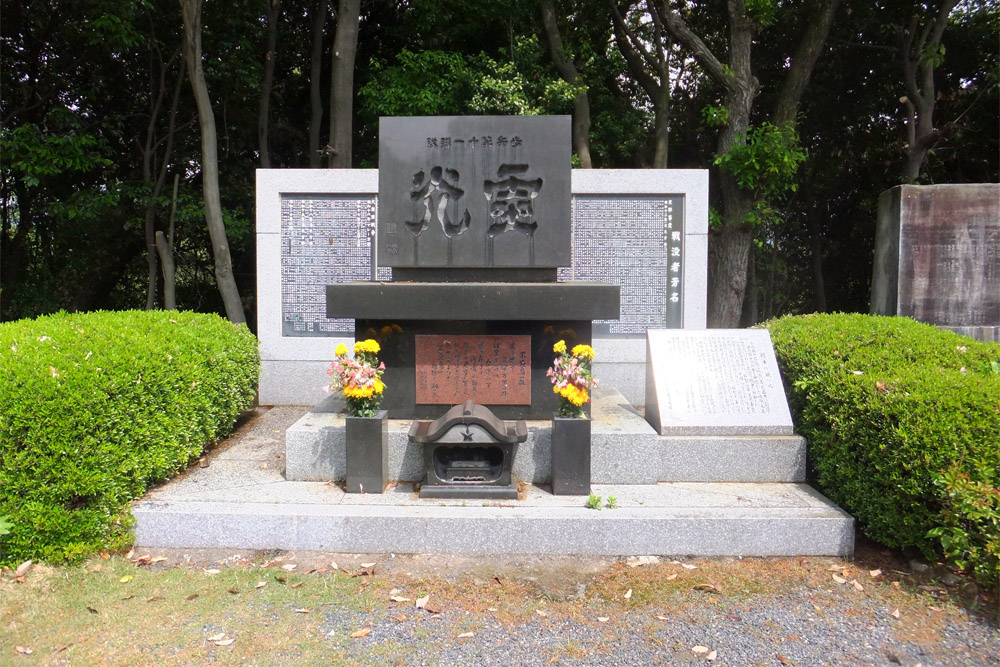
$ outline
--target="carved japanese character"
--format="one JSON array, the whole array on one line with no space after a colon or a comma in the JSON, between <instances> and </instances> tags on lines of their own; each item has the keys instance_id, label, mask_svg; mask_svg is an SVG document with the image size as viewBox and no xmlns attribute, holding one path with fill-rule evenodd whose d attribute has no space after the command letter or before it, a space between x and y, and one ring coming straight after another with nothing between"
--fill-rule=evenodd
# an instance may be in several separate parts
<instances>
[{"instance_id":1,"label":"carved japanese character","mask_svg":"<svg viewBox=\"0 0 1000 667\"><path fill-rule=\"evenodd\" d=\"M432 168L429 177L422 169L414 175L412 188L409 194L411 201L422 203L423 212L417 221L405 221L408 231L416 237L428 228L430 221L435 220L440 224L445 235L450 238L462 234L469 228L471 216L467 208L459 221L453 221L448 212L448 202L459 200L465 191L456 186L460 176L456 170L436 166Z\"/></svg>"}]
</instances>

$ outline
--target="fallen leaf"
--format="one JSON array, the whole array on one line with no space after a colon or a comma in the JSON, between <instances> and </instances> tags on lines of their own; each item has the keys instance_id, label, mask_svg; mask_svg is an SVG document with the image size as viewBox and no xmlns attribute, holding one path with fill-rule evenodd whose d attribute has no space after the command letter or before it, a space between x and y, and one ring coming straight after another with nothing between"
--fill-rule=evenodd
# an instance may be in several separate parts
<instances>
[{"instance_id":1,"label":"fallen leaf","mask_svg":"<svg viewBox=\"0 0 1000 667\"><path fill-rule=\"evenodd\" d=\"M135 595L129 595L121 599L124 601L126 601L131 600L135 598Z\"/></svg>"},{"instance_id":2,"label":"fallen leaf","mask_svg":"<svg viewBox=\"0 0 1000 667\"><path fill-rule=\"evenodd\" d=\"M697 654L706 654L711 650L707 647L698 645L691 648L691 651Z\"/></svg>"},{"instance_id":3,"label":"fallen leaf","mask_svg":"<svg viewBox=\"0 0 1000 667\"><path fill-rule=\"evenodd\" d=\"M931 606L928 607L930 610L938 612L943 610L939 607L931 605Z\"/></svg>"},{"instance_id":4,"label":"fallen leaf","mask_svg":"<svg viewBox=\"0 0 1000 667\"><path fill-rule=\"evenodd\" d=\"M429 616L428 618L432 620L442 618L442 615L437 613Z\"/></svg>"},{"instance_id":5,"label":"fallen leaf","mask_svg":"<svg viewBox=\"0 0 1000 667\"><path fill-rule=\"evenodd\" d=\"M266 586L268 582L262 581L258 581L256 585L255 584L255 589L260 589Z\"/></svg>"},{"instance_id":6,"label":"fallen leaf","mask_svg":"<svg viewBox=\"0 0 1000 667\"><path fill-rule=\"evenodd\" d=\"M717 593L721 593L720 589L715 586L711 584L704 583L693 586L693 590L705 591Z\"/></svg>"},{"instance_id":7,"label":"fallen leaf","mask_svg":"<svg viewBox=\"0 0 1000 667\"><path fill-rule=\"evenodd\" d=\"M282 566L282 570L283 569L290 572L296 569L297 568L297 564L286 564Z\"/></svg>"},{"instance_id":8,"label":"fallen leaf","mask_svg":"<svg viewBox=\"0 0 1000 667\"><path fill-rule=\"evenodd\" d=\"M133 575L126 575L119 579L120 583L126 583L130 581L134 578Z\"/></svg>"},{"instance_id":9,"label":"fallen leaf","mask_svg":"<svg viewBox=\"0 0 1000 667\"><path fill-rule=\"evenodd\" d=\"M206 570L202 570L207 574L211 575L215 575L220 573L220 569L204 569Z\"/></svg>"},{"instance_id":10,"label":"fallen leaf","mask_svg":"<svg viewBox=\"0 0 1000 667\"><path fill-rule=\"evenodd\" d=\"M154 564L160 562L166 561L167 559L168 558L161 556L156 557L152 558L150 562Z\"/></svg>"},{"instance_id":11,"label":"fallen leaf","mask_svg":"<svg viewBox=\"0 0 1000 667\"><path fill-rule=\"evenodd\" d=\"M601 616L597 617L597 620L602 623L607 623L610 619L610 617L604 616Z\"/></svg>"},{"instance_id":12,"label":"fallen leaf","mask_svg":"<svg viewBox=\"0 0 1000 667\"><path fill-rule=\"evenodd\" d=\"M227 646L232 644L235 642L235 638L228 638L230 639L225 639L214 642L216 646Z\"/></svg>"},{"instance_id":13,"label":"fallen leaf","mask_svg":"<svg viewBox=\"0 0 1000 667\"><path fill-rule=\"evenodd\" d=\"M99 553L100 557L104 560L108 560L110 558L110 554L105 550L103 550Z\"/></svg>"},{"instance_id":14,"label":"fallen leaf","mask_svg":"<svg viewBox=\"0 0 1000 667\"><path fill-rule=\"evenodd\" d=\"M894 587L899 588L900 586L900 582L898 581L894 581L890 584Z\"/></svg>"},{"instance_id":15,"label":"fallen leaf","mask_svg":"<svg viewBox=\"0 0 1000 667\"><path fill-rule=\"evenodd\" d=\"M100 613L94 608L90 606L87 606L86 608L88 612L93 613L91 614L96 614Z\"/></svg>"},{"instance_id":16,"label":"fallen leaf","mask_svg":"<svg viewBox=\"0 0 1000 667\"><path fill-rule=\"evenodd\" d=\"M307 614L311 613L310 610L303 608L297 608L293 612L303 614Z\"/></svg>"},{"instance_id":17,"label":"fallen leaf","mask_svg":"<svg viewBox=\"0 0 1000 667\"><path fill-rule=\"evenodd\" d=\"M706 660L710 662L716 661L715 660L717 656L717 651L715 650L711 650L706 656Z\"/></svg>"},{"instance_id":18,"label":"fallen leaf","mask_svg":"<svg viewBox=\"0 0 1000 667\"><path fill-rule=\"evenodd\" d=\"M488 606L487 611L491 612L495 612L498 611L497 608L493 607L489 607Z\"/></svg>"},{"instance_id":19,"label":"fallen leaf","mask_svg":"<svg viewBox=\"0 0 1000 667\"><path fill-rule=\"evenodd\" d=\"M287 581L285 577L279 575L275 575L274 579L280 583L284 583Z\"/></svg>"},{"instance_id":20,"label":"fallen leaf","mask_svg":"<svg viewBox=\"0 0 1000 667\"><path fill-rule=\"evenodd\" d=\"M624 595L624 599L628 600L629 599L631 598L632 594L632 589L628 589L628 590Z\"/></svg>"},{"instance_id":21,"label":"fallen leaf","mask_svg":"<svg viewBox=\"0 0 1000 667\"><path fill-rule=\"evenodd\" d=\"M338 564L334 561L332 561L331 563L331 567L334 571L335 570L339 569Z\"/></svg>"},{"instance_id":22,"label":"fallen leaf","mask_svg":"<svg viewBox=\"0 0 1000 667\"><path fill-rule=\"evenodd\" d=\"M355 632L350 635L351 638L363 638L371 633L371 627L367 627L359 630Z\"/></svg>"},{"instance_id":23,"label":"fallen leaf","mask_svg":"<svg viewBox=\"0 0 1000 667\"><path fill-rule=\"evenodd\" d=\"M21 654L26 655L31 655L34 651L30 648L22 646L16 646L16 651Z\"/></svg>"},{"instance_id":24,"label":"fallen leaf","mask_svg":"<svg viewBox=\"0 0 1000 667\"><path fill-rule=\"evenodd\" d=\"M432 614L440 614L442 610L438 607L431 603L428 603L425 607L426 611Z\"/></svg>"},{"instance_id":25,"label":"fallen leaf","mask_svg":"<svg viewBox=\"0 0 1000 667\"><path fill-rule=\"evenodd\" d=\"M410 598L397 595L392 595L389 599L395 602L408 602L412 600Z\"/></svg>"},{"instance_id":26,"label":"fallen leaf","mask_svg":"<svg viewBox=\"0 0 1000 667\"><path fill-rule=\"evenodd\" d=\"M225 638L225 633L223 632L218 634L207 638L208 641L217 641L221 640Z\"/></svg>"},{"instance_id":27,"label":"fallen leaf","mask_svg":"<svg viewBox=\"0 0 1000 667\"><path fill-rule=\"evenodd\" d=\"M241 593L240 589L233 587L232 587L228 589L228 593L235 595Z\"/></svg>"},{"instance_id":28,"label":"fallen leaf","mask_svg":"<svg viewBox=\"0 0 1000 667\"><path fill-rule=\"evenodd\" d=\"M789 663L788 659L783 656L780 654L776 654L776 658L780 663L784 665L788 665Z\"/></svg>"},{"instance_id":29,"label":"fallen leaf","mask_svg":"<svg viewBox=\"0 0 1000 667\"><path fill-rule=\"evenodd\" d=\"M56 648L55 651L57 653L64 651L69 647L73 645L72 641L71 643L64 644Z\"/></svg>"},{"instance_id":30,"label":"fallen leaf","mask_svg":"<svg viewBox=\"0 0 1000 667\"><path fill-rule=\"evenodd\" d=\"M659 620L665 621L669 620L668 617L660 615L658 615L655 617Z\"/></svg>"},{"instance_id":31,"label":"fallen leaf","mask_svg":"<svg viewBox=\"0 0 1000 667\"><path fill-rule=\"evenodd\" d=\"M373 562L371 563L363 563L361 564L361 568L365 569L370 568L374 568L377 563Z\"/></svg>"},{"instance_id":32,"label":"fallen leaf","mask_svg":"<svg viewBox=\"0 0 1000 667\"><path fill-rule=\"evenodd\" d=\"M548 616L548 612L538 609L540 610L536 610L536 614L543 617L547 617Z\"/></svg>"},{"instance_id":33,"label":"fallen leaf","mask_svg":"<svg viewBox=\"0 0 1000 667\"><path fill-rule=\"evenodd\" d=\"M395 617L398 622L404 622L407 620L407 616L403 614L401 614Z\"/></svg>"},{"instance_id":34,"label":"fallen leaf","mask_svg":"<svg viewBox=\"0 0 1000 667\"><path fill-rule=\"evenodd\" d=\"M864 590L863 586L856 580L852 580L851 582L854 588L859 592Z\"/></svg>"},{"instance_id":35,"label":"fallen leaf","mask_svg":"<svg viewBox=\"0 0 1000 667\"><path fill-rule=\"evenodd\" d=\"M877 578L881 576L883 574L882 573L881 569L877 569L869 571L869 575L873 578Z\"/></svg>"},{"instance_id":36,"label":"fallen leaf","mask_svg":"<svg viewBox=\"0 0 1000 667\"><path fill-rule=\"evenodd\" d=\"M365 567L358 571L349 573L352 578L360 577L365 576L370 576L375 574L375 569L372 565L372 567Z\"/></svg>"},{"instance_id":37,"label":"fallen leaf","mask_svg":"<svg viewBox=\"0 0 1000 667\"><path fill-rule=\"evenodd\" d=\"M427 604L429 600L429 596L426 596L419 598L415 601L415 605L417 609L424 609Z\"/></svg>"},{"instance_id":38,"label":"fallen leaf","mask_svg":"<svg viewBox=\"0 0 1000 667\"><path fill-rule=\"evenodd\" d=\"M128 560L132 559L135 553L135 549L130 549L130 551L126 554L125 558Z\"/></svg>"},{"instance_id":39,"label":"fallen leaf","mask_svg":"<svg viewBox=\"0 0 1000 667\"><path fill-rule=\"evenodd\" d=\"M846 566L840 565L831 565L828 569L828 571L835 572L841 572L845 567Z\"/></svg>"},{"instance_id":40,"label":"fallen leaf","mask_svg":"<svg viewBox=\"0 0 1000 667\"><path fill-rule=\"evenodd\" d=\"M305 573L308 574L312 574L318 572L318 569L316 568L312 568Z\"/></svg>"},{"instance_id":41,"label":"fallen leaf","mask_svg":"<svg viewBox=\"0 0 1000 667\"><path fill-rule=\"evenodd\" d=\"M672 581L676 579L678 575L675 573L667 576L664 578L668 581Z\"/></svg>"},{"instance_id":42,"label":"fallen leaf","mask_svg":"<svg viewBox=\"0 0 1000 667\"><path fill-rule=\"evenodd\" d=\"M304 582L300 582L302 581L291 584L290 588L294 589L298 588L302 586Z\"/></svg>"},{"instance_id":43,"label":"fallen leaf","mask_svg":"<svg viewBox=\"0 0 1000 667\"><path fill-rule=\"evenodd\" d=\"M898 608L897 608L892 611L890 615L895 618L898 619L900 618L900 613Z\"/></svg>"},{"instance_id":44,"label":"fallen leaf","mask_svg":"<svg viewBox=\"0 0 1000 667\"><path fill-rule=\"evenodd\" d=\"M164 597L159 595L155 595L145 599L144 602L148 603L151 602L162 600L164 599Z\"/></svg>"},{"instance_id":45,"label":"fallen leaf","mask_svg":"<svg viewBox=\"0 0 1000 667\"><path fill-rule=\"evenodd\" d=\"M185 598L187 601L191 601L198 598L200 594L194 593L189 595Z\"/></svg>"},{"instance_id":46,"label":"fallen leaf","mask_svg":"<svg viewBox=\"0 0 1000 667\"><path fill-rule=\"evenodd\" d=\"M461 634L457 635L457 639L459 639L470 638L474 636L474 632L466 632Z\"/></svg>"},{"instance_id":47,"label":"fallen leaf","mask_svg":"<svg viewBox=\"0 0 1000 667\"><path fill-rule=\"evenodd\" d=\"M831 576L835 582L839 584L845 584L847 580L844 578L835 574Z\"/></svg>"},{"instance_id":48,"label":"fallen leaf","mask_svg":"<svg viewBox=\"0 0 1000 667\"><path fill-rule=\"evenodd\" d=\"M688 569L690 570L697 569L697 566L691 564L683 563L681 564L684 569Z\"/></svg>"}]
</instances>

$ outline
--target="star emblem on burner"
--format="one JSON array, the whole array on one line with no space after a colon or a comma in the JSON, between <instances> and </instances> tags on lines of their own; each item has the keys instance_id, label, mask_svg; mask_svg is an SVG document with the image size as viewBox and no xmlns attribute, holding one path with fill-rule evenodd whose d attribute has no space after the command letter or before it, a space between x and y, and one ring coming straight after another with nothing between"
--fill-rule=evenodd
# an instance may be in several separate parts
<instances>
[{"instance_id":1,"label":"star emblem on burner","mask_svg":"<svg viewBox=\"0 0 1000 667\"><path fill-rule=\"evenodd\" d=\"M467 441L471 442L473 439L473 434L470 430L468 426L466 426L466 429L464 433L462 433L463 438L463 442Z\"/></svg>"}]
</instances>

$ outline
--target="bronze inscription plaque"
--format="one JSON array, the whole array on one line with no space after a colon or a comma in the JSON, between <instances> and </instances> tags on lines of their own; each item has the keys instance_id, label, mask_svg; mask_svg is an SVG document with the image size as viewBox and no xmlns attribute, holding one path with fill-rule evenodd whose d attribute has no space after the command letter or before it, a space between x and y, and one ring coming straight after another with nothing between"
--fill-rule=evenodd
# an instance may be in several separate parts
<instances>
[{"instance_id":1,"label":"bronze inscription plaque","mask_svg":"<svg viewBox=\"0 0 1000 667\"><path fill-rule=\"evenodd\" d=\"M470 399L483 405L531 405L531 337L524 335L415 335L416 404L458 404Z\"/></svg>"}]
</instances>

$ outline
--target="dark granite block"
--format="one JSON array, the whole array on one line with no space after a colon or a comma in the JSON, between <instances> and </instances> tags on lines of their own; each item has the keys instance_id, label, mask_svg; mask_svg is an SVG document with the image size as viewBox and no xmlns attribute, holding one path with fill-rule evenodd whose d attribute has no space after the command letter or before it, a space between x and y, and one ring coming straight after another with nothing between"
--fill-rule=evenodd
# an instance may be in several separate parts
<instances>
[{"instance_id":1,"label":"dark granite block","mask_svg":"<svg viewBox=\"0 0 1000 667\"><path fill-rule=\"evenodd\" d=\"M352 317L358 319L443 320L571 320L618 319L620 312L620 288L616 285L582 282L552 283L400 283L355 282L327 285L327 317Z\"/></svg>"},{"instance_id":2,"label":"dark granite block","mask_svg":"<svg viewBox=\"0 0 1000 667\"><path fill-rule=\"evenodd\" d=\"M380 120L378 251L380 265L395 267L554 267L570 265L571 216L571 122L569 116L470 116L386 118Z\"/></svg>"}]
</instances>

